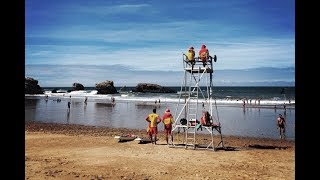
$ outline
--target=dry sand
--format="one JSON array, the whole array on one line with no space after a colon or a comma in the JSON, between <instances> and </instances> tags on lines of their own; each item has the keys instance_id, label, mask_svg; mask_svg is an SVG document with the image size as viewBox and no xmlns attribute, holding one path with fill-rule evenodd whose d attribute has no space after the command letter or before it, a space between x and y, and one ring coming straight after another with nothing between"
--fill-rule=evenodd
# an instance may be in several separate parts
<instances>
[{"instance_id":1,"label":"dry sand","mask_svg":"<svg viewBox=\"0 0 320 180\"><path fill-rule=\"evenodd\" d=\"M223 136L225 150L220 149L216 151L205 149L184 148L183 146L173 147L166 145L163 133L159 131L159 140L157 145L151 144L140 144L136 141L132 141L120 143L113 137L122 134L133 134L141 136L146 136L145 131L125 129L99 128L87 126L73 125L64 125L46 124L26 122L25 127L25 179L142 179L249 179L295 179L295 141L238 137ZM201 143L206 143L209 135L198 135L197 140ZM215 137L215 143L219 142L218 137Z\"/></svg>"}]
</instances>

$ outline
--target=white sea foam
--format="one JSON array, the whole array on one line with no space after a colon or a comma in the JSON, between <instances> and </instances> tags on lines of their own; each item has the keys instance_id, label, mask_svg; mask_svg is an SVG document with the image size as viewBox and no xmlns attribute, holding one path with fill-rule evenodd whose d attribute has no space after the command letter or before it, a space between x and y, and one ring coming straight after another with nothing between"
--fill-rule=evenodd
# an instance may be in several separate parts
<instances>
[{"instance_id":1,"label":"white sea foam","mask_svg":"<svg viewBox=\"0 0 320 180\"><path fill-rule=\"evenodd\" d=\"M93 90L89 91L81 90L83 91L73 91L69 92L59 93L53 93L50 91L45 91L45 94L37 95L25 95L28 96L37 96L41 97L45 96L64 99L68 98L77 99L84 99L86 97L91 101L111 100L111 97L115 97L116 101L139 102L153 102L161 100L161 104L170 103L183 103L185 98L181 97L179 101L179 95L174 96L170 95L166 97L166 94L154 94L148 95L136 93L137 94L131 93L126 94L122 93L114 94L97 94L97 90ZM246 101L246 106L257 106L261 105L272 106L276 105L277 107L285 105L294 105L296 100L283 100L279 98L273 98L271 99L260 99L260 103L256 100L251 101L251 103ZM243 105L243 101L240 99L221 98L223 99L210 99L211 103L223 104L228 105ZM199 98L198 103L207 102L203 99ZM196 101L195 99L191 101Z\"/></svg>"}]
</instances>

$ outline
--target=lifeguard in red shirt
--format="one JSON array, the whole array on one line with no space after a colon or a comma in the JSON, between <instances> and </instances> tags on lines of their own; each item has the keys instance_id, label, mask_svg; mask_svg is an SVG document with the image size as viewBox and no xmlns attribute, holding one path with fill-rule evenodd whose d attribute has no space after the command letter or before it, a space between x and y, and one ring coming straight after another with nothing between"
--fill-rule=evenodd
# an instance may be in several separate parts
<instances>
[{"instance_id":1,"label":"lifeguard in red shirt","mask_svg":"<svg viewBox=\"0 0 320 180\"><path fill-rule=\"evenodd\" d=\"M163 116L162 121L164 125L164 132L167 144L169 144L168 137L170 134L171 138L171 142L173 142L172 130L172 126L173 122L174 122L173 117L170 111L170 109L166 109L166 110Z\"/></svg>"},{"instance_id":2,"label":"lifeguard in red shirt","mask_svg":"<svg viewBox=\"0 0 320 180\"><path fill-rule=\"evenodd\" d=\"M205 47L207 46L203 44L201 47L200 51L199 52L199 57L203 63L203 67L204 67L208 64L207 63L206 64L207 60L209 60L209 57L212 61L212 58L209 54L209 50Z\"/></svg>"}]
</instances>

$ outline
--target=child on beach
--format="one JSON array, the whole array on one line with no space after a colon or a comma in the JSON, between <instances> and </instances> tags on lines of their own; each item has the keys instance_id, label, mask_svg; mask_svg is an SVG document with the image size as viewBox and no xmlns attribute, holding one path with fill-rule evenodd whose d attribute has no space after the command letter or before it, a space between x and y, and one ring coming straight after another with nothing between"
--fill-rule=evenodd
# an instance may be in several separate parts
<instances>
[{"instance_id":1,"label":"child on beach","mask_svg":"<svg viewBox=\"0 0 320 180\"><path fill-rule=\"evenodd\" d=\"M152 113L147 116L145 120L148 122L149 122L148 130L148 134L150 138L152 145L153 143L153 134L154 136L154 144L156 144L158 130L157 132L157 126L161 121L160 115L156 114L156 109L154 108Z\"/></svg>"}]
</instances>

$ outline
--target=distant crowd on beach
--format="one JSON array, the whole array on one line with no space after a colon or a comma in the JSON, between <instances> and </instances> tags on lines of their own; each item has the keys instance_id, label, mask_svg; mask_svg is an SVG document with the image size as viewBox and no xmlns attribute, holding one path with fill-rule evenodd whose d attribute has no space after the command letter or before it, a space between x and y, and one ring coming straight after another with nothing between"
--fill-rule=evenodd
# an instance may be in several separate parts
<instances>
[{"instance_id":1,"label":"distant crowd on beach","mask_svg":"<svg viewBox=\"0 0 320 180\"><path fill-rule=\"evenodd\" d=\"M67 103L67 105L68 111L69 111L71 107L71 101L72 97L70 94L69 99ZM115 97L112 96L110 100L111 104L114 105L115 103ZM88 97L86 96L85 95L84 104L86 106L88 101ZM61 102L61 98L58 97L57 99L53 99L53 101ZM48 95L45 95L45 100L47 103L49 99ZM160 104L160 100L159 98L159 102Z\"/></svg>"},{"instance_id":2,"label":"distant crowd on beach","mask_svg":"<svg viewBox=\"0 0 320 180\"><path fill-rule=\"evenodd\" d=\"M261 98L254 99L254 104L252 102L253 99L251 99L243 98L242 100L242 104L244 108L246 105L257 105L260 106ZM286 105L287 105L284 101L283 105L279 105L283 107L283 109L286 109ZM288 102L289 106L291 104L291 100L289 98ZM277 108L277 104L276 105L275 103L274 108ZM240 99L237 99L238 102ZM226 99L229 100L229 98Z\"/></svg>"},{"instance_id":3,"label":"distant crowd on beach","mask_svg":"<svg viewBox=\"0 0 320 180\"><path fill-rule=\"evenodd\" d=\"M243 98L242 100L243 104L244 107L247 103L248 104L252 105L252 99ZM257 98L259 99L255 99L254 104L254 105L258 105L256 104L260 105L261 98Z\"/></svg>"}]
</instances>

